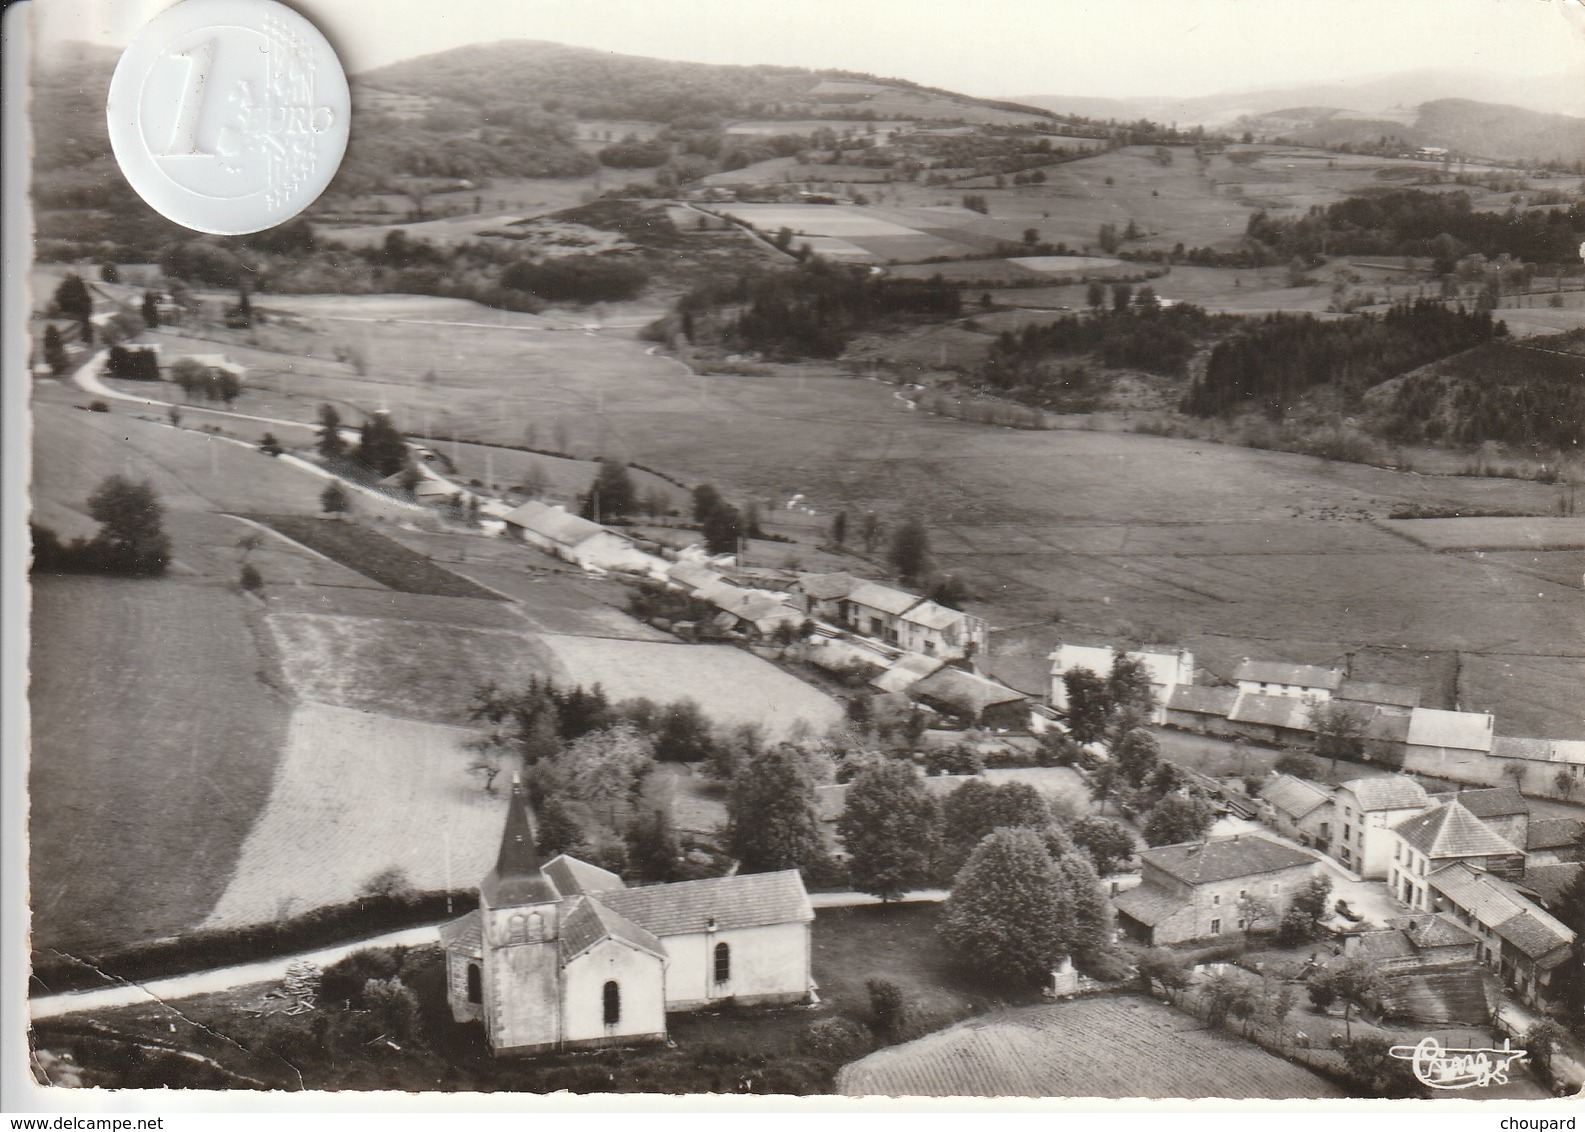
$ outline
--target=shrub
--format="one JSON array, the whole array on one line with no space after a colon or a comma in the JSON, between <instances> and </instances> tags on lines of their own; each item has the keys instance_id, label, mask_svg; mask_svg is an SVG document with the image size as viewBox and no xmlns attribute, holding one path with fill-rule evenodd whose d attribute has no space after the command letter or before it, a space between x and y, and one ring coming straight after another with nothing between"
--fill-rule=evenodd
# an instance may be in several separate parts
<instances>
[{"instance_id":1,"label":"shrub","mask_svg":"<svg viewBox=\"0 0 1585 1132\"><path fill-rule=\"evenodd\" d=\"M865 982L870 1006L870 1024L873 1031L884 1038L892 1038L905 1025L908 1013L908 1004L904 991L896 983L886 979L872 978Z\"/></svg>"},{"instance_id":2,"label":"shrub","mask_svg":"<svg viewBox=\"0 0 1585 1132\"><path fill-rule=\"evenodd\" d=\"M328 1002L347 1002L355 1005L361 1003L366 986L373 981L394 979L399 972L400 966L395 952L387 948L368 948L353 952L325 969L320 977L319 998Z\"/></svg>"},{"instance_id":3,"label":"shrub","mask_svg":"<svg viewBox=\"0 0 1585 1132\"><path fill-rule=\"evenodd\" d=\"M817 1020L811 1024L801 1043L805 1052L813 1057L840 1064L855 1060L871 1051L875 1044L873 1035L863 1023L847 1018L838 1016Z\"/></svg>"}]
</instances>

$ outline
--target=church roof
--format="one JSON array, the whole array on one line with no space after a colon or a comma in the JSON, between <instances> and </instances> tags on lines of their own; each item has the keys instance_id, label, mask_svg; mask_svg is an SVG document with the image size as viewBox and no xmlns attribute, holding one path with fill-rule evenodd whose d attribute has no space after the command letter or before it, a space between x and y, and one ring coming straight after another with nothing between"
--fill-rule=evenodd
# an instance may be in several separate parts
<instances>
[{"instance_id":1,"label":"church roof","mask_svg":"<svg viewBox=\"0 0 1585 1132\"><path fill-rule=\"evenodd\" d=\"M599 903L656 935L665 936L705 932L712 920L718 930L724 930L811 921L815 916L798 870L786 870L777 872L739 875L619 890L600 894Z\"/></svg>"},{"instance_id":2,"label":"church roof","mask_svg":"<svg viewBox=\"0 0 1585 1132\"><path fill-rule=\"evenodd\" d=\"M604 892L627 887L621 877L614 873L565 854L560 854L544 864L541 870L563 896Z\"/></svg>"},{"instance_id":3,"label":"church roof","mask_svg":"<svg viewBox=\"0 0 1585 1132\"><path fill-rule=\"evenodd\" d=\"M477 958L481 954L482 944L482 919L479 911L475 910L463 916L440 926L438 932L443 950L461 950Z\"/></svg>"},{"instance_id":4,"label":"church roof","mask_svg":"<svg viewBox=\"0 0 1585 1132\"><path fill-rule=\"evenodd\" d=\"M534 825L526 792L520 783L514 782L501 845L495 866L481 883L481 898L493 907L554 902L560 895L553 883L542 874L536 844Z\"/></svg>"},{"instance_id":5,"label":"church roof","mask_svg":"<svg viewBox=\"0 0 1585 1132\"><path fill-rule=\"evenodd\" d=\"M606 939L613 939L665 959L666 955L663 943L653 934L590 897L574 896L560 920L560 960L565 964Z\"/></svg>"}]
</instances>

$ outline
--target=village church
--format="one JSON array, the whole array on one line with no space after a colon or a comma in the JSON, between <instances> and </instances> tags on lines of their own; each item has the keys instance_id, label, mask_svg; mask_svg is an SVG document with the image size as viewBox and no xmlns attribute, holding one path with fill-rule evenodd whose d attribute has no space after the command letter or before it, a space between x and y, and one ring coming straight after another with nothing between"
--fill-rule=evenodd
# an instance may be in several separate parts
<instances>
[{"instance_id":1,"label":"village church","mask_svg":"<svg viewBox=\"0 0 1585 1132\"><path fill-rule=\"evenodd\" d=\"M812 999L811 948L812 907L797 869L630 888L615 874L564 854L542 863L536 850L532 815L523 787L514 785L497 863L480 884L480 908L440 929L447 960L448 998L457 1021L481 1021L494 1054L518 1054L665 1039L667 1013L724 1004L795 1003Z\"/></svg>"}]
</instances>

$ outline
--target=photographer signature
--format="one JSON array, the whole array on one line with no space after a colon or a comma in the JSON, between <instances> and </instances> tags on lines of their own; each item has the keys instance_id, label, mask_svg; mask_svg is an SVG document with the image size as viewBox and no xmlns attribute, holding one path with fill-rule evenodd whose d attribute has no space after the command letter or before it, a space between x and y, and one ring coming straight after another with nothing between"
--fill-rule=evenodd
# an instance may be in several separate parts
<instances>
[{"instance_id":1,"label":"photographer signature","mask_svg":"<svg viewBox=\"0 0 1585 1132\"><path fill-rule=\"evenodd\" d=\"M1411 1062L1415 1077L1426 1086L1439 1089L1465 1089L1509 1082L1507 1068L1511 1062L1527 1055L1527 1051L1511 1049L1509 1040L1505 1039L1503 1049L1481 1048L1444 1048L1434 1036L1427 1036L1414 1046L1392 1046L1389 1051L1390 1056Z\"/></svg>"}]
</instances>

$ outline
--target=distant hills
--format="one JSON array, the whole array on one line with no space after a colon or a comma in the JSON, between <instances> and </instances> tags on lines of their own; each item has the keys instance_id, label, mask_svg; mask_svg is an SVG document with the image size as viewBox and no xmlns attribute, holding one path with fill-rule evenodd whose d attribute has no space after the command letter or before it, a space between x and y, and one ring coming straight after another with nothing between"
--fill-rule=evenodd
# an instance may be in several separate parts
<instances>
[{"instance_id":1,"label":"distant hills","mask_svg":"<svg viewBox=\"0 0 1585 1132\"><path fill-rule=\"evenodd\" d=\"M1585 80L1571 75L1545 75L1519 80L1472 70L1436 69L1405 72L1348 82L1249 89L1191 98L1107 99L1033 94L1020 100L1055 112L1126 121L1148 118L1159 122L1269 138L1280 136L1301 144L1340 145L1397 137L1408 147L1436 146L1470 155L1503 159L1575 162L1585 157Z\"/></svg>"}]
</instances>

